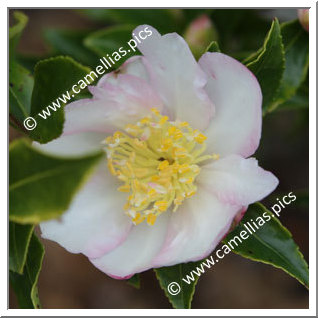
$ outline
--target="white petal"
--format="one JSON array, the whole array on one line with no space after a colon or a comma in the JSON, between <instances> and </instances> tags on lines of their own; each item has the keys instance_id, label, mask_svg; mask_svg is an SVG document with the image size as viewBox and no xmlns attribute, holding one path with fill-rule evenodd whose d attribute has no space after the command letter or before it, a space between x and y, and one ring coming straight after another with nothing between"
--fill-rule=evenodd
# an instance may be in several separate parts
<instances>
[{"instance_id":1,"label":"white petal","mask_svg":"<svg viewBox=\"0 0 318 318\"><path fill-rule=\"evenodd\" d=\"M125 62L120 68L120 72L124 74L130 74L145 80L145 81L149 82L150 79L147 68L147 63L146 59L142 56L134 56L125 61Z\"/></svg>"},{"instance_id":2,"label":"white petal","mask_svg":"<svg viewBox=\"0 0 318 318\"><path fill-rule=\"evenodd\" d=\"M82 253L89 257L98 257L113 249L125 240L130 230L132 224L130 218L124 214L123 206L125 202L127 195L116 190L119 184L116 178L109 173L107 168L106 160L102 160L95 172L92 176L76 195L68 211L63 214L60 219L47 221L40 224L43 238L49 239L58 243L72 253Z\"/></svg>"},{"instance_id":3,"label":"white petal","mask_svg":"<svg viewBox=\"0 0 318 318\"><path fill-rule=\"evenodd\" d=\"M153 89L149 86L145 80L130 74L118 74L114 73L105 75L97 86L91 86L90 91L93 95L93 99L85 99L68 104L65 108L65 121L63 134L71 134L88 131L110 133L117 129L123 129L127 123L135 123L141 118L149 114L152 107L157 107L160 111L162 108L162 103L159 97Z\"/></svg>"},{"instance_id":4,"label":"white petal","mask_svg":"<svg viewBox=\"0 0 318 318\"><path fill-rule=\"evenodd\" d=\"M261 200L273 191L278 186L278 180L272 173L265 170L258 166L258 161L254 158L245 159L237 155L231 155L202 167L199 175L196 179L198 183L207 189L212 194L216 195L220 201L229 204L246 206L257 201Z\"/></svg>"},{"instance_id":5,"label":"white petal","mask_svg":"<svg viewBox=\"0 0 318 318\"><path fill-rule=\"evenodd\" d=\"M208 125L213 114L214 106L204 90L206 84L207 78L194 58L185 40L176 33L167 34L162 36L153 28L149 26L144 25L137 27L133 32L138 35L140 31L147 28L153 33L137 45L139 50L143 53L149 65L148 69L152 86L156 88L169 111L170 118L188 121L195 129L205 129Z\"/></svg>"},{"instance_id":6,"label":"white petal","mask_svg":"<svg viewBox=\"0 0 318 318\"><path fill-rule=\"evenodd\" d=\"M131 276L136 273L147 270L152 267L151 262L153 258L159 251L163 243L166 234L167 224L171 214L167 212L159 216L156 221L155 225L151 226L144 222L134 227L124 243L109 253L97 259L90 259L95 266L110 276L119 279L123 279Z\"/></svg>"},{"instance_id":7,"label":"white petal","mask_svg":"<svg viewBox=\"0 0 318 318\"><path fill-rule=\"evenodd\" d=\"M125 74L132 75L146 81L147 82L149 82L150 78L148 72L147 63L146 59L142 56L132 56L123 63L117 71L108 73L101 78L98 82L96 86L97 87L102 87L106 84L108 83L112 84L116 83L116 79L118 74ZM89 87L93 87L95 86L91 86Z\"/></svg>"},{"instance_id":8,"label":"white petal","mask_svg":"<svg viewBox=\"0 0 318 318\"><path fill-rule=\"evenodd\" d=\"M153 267L169 266L185 262L200 260L209 254L216 246L228 231L231 225L233 219L241 207L221 203L215 196L211 194L203 188L198 187L197 193L193 197L186 199L176 212L173 212L168 228L167 236L163 248L155 258L153 262Z\"/></svg>"},{"instance_id":9,"label":"white petal","mask_svg":"<svg viewBox=\"0 0 318 318\"><path fill-rule=\"evenodd\" d=\"M215 114L208 129L204 132L208 136L207 143L209 152L217 153L221 155L236 154L247 157L253 154L258 147L261 134L262 112L261 113L262 97L261 89L256 78L245 66L229 56L219 53L205 53L198 62L209 77L208 82L205 88L210 98L215 103Z\"/></svg>"},{"instance_id":10,"label":"white petal","mask_svg":"<svg viewBox=\"0 0 318 318\"><path fill-rule=\"evenodd\" d=\"M78 134L62 136L46 144L40 144L36 142L33 143L33 146L41 151L51 155L62 156L68 156L75 157L87 155L93 153L100 151L102 146L101 142L105 139L105 134L98 133L92 132L85 132L83 133L78 133Z\"/></svg>"}]
</instances>

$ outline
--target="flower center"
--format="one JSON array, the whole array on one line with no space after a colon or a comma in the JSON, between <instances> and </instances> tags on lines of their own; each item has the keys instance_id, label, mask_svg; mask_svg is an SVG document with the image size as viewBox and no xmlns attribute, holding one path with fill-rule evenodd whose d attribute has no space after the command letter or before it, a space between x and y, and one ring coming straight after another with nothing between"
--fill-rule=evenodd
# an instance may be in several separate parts
<instances>
[{"instance_id":1,"label":"flower center","mask_svg":"<svg viewBox=\"0 0 318 318\"><path fill-rule=\"evenodd\" d=\"M218 155L202 155L206 148L205 142L206 137L199 131L191 128L187 122L169 121L168 116L163 116L154 108L151 115L142 119L134 125L128 124L125 129L126 133L118 131L105 139L109 171L124 183L118 191L130 193L127 202L124 207L125 213L131 217L134 224L136 225L146 220L149 225L153 225L159 215L171 207L174 213L183 201L196 193L197 188L194 182L200 171L198 163L208 159L218 159Z\"/></svg>"}]
</instances>

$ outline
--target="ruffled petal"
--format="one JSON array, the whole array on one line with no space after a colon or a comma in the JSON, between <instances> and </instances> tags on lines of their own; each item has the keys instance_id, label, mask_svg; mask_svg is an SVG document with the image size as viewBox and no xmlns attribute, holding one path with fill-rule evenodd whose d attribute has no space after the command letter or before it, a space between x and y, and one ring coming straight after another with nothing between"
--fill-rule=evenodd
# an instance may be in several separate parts
<instances>
[{"instance_id":1,"label":"ruffled petal","mask_svg":"<svg viewBox=\"0 0 318 318\"><path fill-rule=\"evenodd\" d=\"M75 157L88 155L96 152L100 151L102 146L101 142L105 139L105 134L92 132L85 132L72 135L68 135L62 136L46 144L40 144L34 141L33 146L41 151L51 155L70 157Z\"/></svg>"},{"instance_id":2,"label":"ruffled petal","mask_svg":"<svg viewBox=\"0 0 318 318\"><path fill-rule=\"evenodd\" d=\"M158 217L154 226L150 226L145 222L133 227L125 242L112 251L99 258L90 260L96 267L111 277L119 279L126 279L136 273L144 271L152 267L151 262L154 257L158 252L163 244L166 233L167 225L170 217L170 213L164 213Z\"/></svg>"},{"instance_id":3,"label":"ruffled petal","mask_svg":"<svg viewBox=\"0 0 318 318\"><path fill-rule=\"evenodd\" d=\"M148 83L150 79L149 74L149 67L146 60L143 56L137 55L139 56L133 56L128 59L121 65L119 69L114 72L111 72L103 76L98 82L96 86L98 87L102 87L107 83L116 83L116 79L118 74L125 74L132 75L146 81Z\"/></svg>"},{"instance_id":4,"label":"ruffled petal","mask_svg":"<svg viewBox=\"0 0 318 318\"><path fill-rule=\"evenodd\" d=\"M208 82L205 88L210 98L215 103L215 114L208 129L204 132L208 136L207 143L209 152L217 153L223 156L230 154L238 154L244 157L252 155L258 147L261 135L262 113L261 109L262 103L262 93L258 82L256 78L245 66L229 56L219 53L205 53L198 62L202 68L209 77Z\"/></svg>"},{"instance_id":5,"label":"ruffled petal","mask_svg":"<svg viewBox=\"0 0 318 318\"><path fill-rule=\"evenodd\" d=\"M168 110L170 118L189 122L194 128L203 130L207 127L213 114L214 108L213 104L204 89L208 79L194 58L185 40L176 33L167 34L162 36L153 28L147 25L143 25L136 28L133 33L137 34L147 28L153 33L137 45L139 50L143 53L148 63L148 73L150 77L150 83L158 92Z\"/></svg>"},{"instance_id":6,"label":"ruffled petal","mask_svg":"<svg viewBox=\"0 0 318 318\"><path fill-rule=\"evenodd\" d=\"M68 104L65 108L65 121L63 134L66 135L77 133L90 131L97 132L111 133L115 130L124 128L126 124L136 122L141 118L149 114L152 107L157 107L160 111L162 108L162 103L159 97L146 81L133 75L127 74L118 74L114 72L105 75L97 86L91 86L90 91L93 95L93 99L84 99Z\"/></svg>"},{"instance_id":7,"label":"ruffled petal","mask_svg":"<svg viewBox=\"0 0 318 318\"><path fill-rule=\"evenodd\" d=\"M127 195L116 190L119 184L116 179L108 172L106 160L102 160L95 172L76 195L68 210L62 215L60 219L40 223L43 238L49 239L58 243L70 252L75 253L82 253L89 257L98 257L110 251L123 242L126 238L131 228L132 224L130 217L126 216L123 208Z\"/></svg>"},{"instance_id":8,"label":"ruffled petal","mask_svg":"<svg viewBox=\"0 0 318 318\"><path fill-rule=\"evenodd\" d=\"M150 78L149 73L149 67L146 60L143 56L133 56L124 62L122 66L120 68L120 73L132 75L140 78L148 82L149 82Z\"/></svg>"},{"instance_id":9,"label":"ruffled petal","mask_svg":"<svg viewBox=\"0 0 318 318\"><path fill-rule=\"evenodd\" d=\"M222 203L213 195L209 193L206 189L199 187L196 194L192 197L185 200L183 204L179 207L177 211L172 213L171 219L169 223L167 234L163 247L153 261L153 267L171 266L180 263L199 260L205 257L213 250L228 231L231 225L233 219L237 213L242 207Z\"/></svg>"},{"instance_id":10,"label":"ruffled petal","mask_svg":"<svg viewBox=\"0 0 318 318\"><path fill-rule=\"evenodd\" d=\"M197 183L204 187L212 194L216 196L222 202L227 204L247 206L252 203L261 200L272 192L278 186L278 180L272 173L265 170L258 166L258 161L254 158L245 159L237 155L231 155L202 167L199 175L197 178Z\"/></svg>"}]
</instances>

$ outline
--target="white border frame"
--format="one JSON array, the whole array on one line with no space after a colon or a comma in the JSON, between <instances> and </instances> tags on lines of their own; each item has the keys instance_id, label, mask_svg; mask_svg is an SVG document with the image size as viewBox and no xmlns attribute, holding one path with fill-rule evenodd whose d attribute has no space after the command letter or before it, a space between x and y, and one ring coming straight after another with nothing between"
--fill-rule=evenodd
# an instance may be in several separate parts
<instances>
[{"instance_id":1,"label":"white border frame","mask_svg":"<svg viewBox=\"0 0 318 318\"><path fill-rule=\"evenodd\" d=\"M126 1L107 1L89 0L90 7L111 7L162 7L167 8L171 7L192 8L194 3L199 7L207 8L211 7L216 8L234 7L239 4L241 8L282 8L286 7L305 8L311 7L310 14L310 45L309 71L310 81L309 98L310 102L309 131L309 215L310 219L309 226L309 256L310 272L309 309L193 309L189 310L185 309L176 310L172 309L45 309L39 310L7 309L8 292L7 288L8 264L3 259L0 265L1 285L0 312L1 316L97 316L150 316L163 316L167 315L178 316L261 316L316 316L316 8L316 1L287 1L277 0L257 1L243 0L239 2L223 0L204 1L198 0L194 2L163 0L157 2L151 1L136 0L132 2ZM5 5L1 9L1 37L2 43L7 43L7 9L12 7L27 8L37 7L52 8L42 1L36 0L23 1L19 0L5 1ZM1 200L2 204L0 240L1 244L1 255L7 255L7 237L8 219L5 212L8 207L8 191L7 180L2 177L1 190ZM7 84L7 79L3 74L1 82L1 96L6 96L6 102L0 109L2 121L0 128L2 138L7 135L7 147L8 145L8 119L7 109L4 105L8 105ZM55 8L77 8L79 4L78 0L54 0ZM2 175L8 175L8 152L4 145L1 149L1 159ZM3 46L0 52L3 73L7 68L8 54Z\"/></svg>"}]
</instances>

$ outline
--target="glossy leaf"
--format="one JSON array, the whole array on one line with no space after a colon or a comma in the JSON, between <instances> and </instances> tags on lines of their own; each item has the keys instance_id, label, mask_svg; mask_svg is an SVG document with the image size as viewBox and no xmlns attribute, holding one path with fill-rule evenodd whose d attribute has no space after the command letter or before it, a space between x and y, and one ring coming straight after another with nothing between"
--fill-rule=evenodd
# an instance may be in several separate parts
<instances>
[{"instance_id":1,"label":"glossy leaf","mask_svg":"<svg viewBox=\"0 0 318 318\"><path fill-rule=\"evenodd\" d=\"M295 109L293 110L305 109L309 107L309 77L307 72L307 76L305 80L296 91L296 93L289 99L280 104L277 110L286 110Z\"/></svg>"},{"instance_id":2,"label":"glossy leaf","mask_svg":"<svg viewBox=\"0 0 318 318\"><path fill-rule=\"evenodd\" d=\"M37 122L37 127L30 132L30 136L35 140L41 143L45 143L59 137L63 130L64 114L63 108L66 104L59 100L60 109L56 107L57 111L49 110L51 115L44 119L39 116L38 113L46 109L46 107L57 100L61 95L70 90L72 86L82 79L89 73L89 69L74 61L72 58L61 56L40 61L35 67L34 78L34 86L31 103L31 116L34 117ZM69 102L73 99L71 92ZM64 100L67 101L66 97Z\"/></svg>"},{"instance_id":3,"label":"glossy leaf","mask_svg":"<svg viewBox=\"0 0 318 318\"><path fill-rule=\"evenodd\" d=\"M279 23L277 19L275 19L272 24L271 28L265 39L263 47L249 58L245 62L246 66L252 71L259 81L262 90L263 98L263 111L265 114L274 102L278 92L281 82L284 70L285 61L284 58L284 51Z\"/></svg>"},{"instance_id":4,"label":"glossy leaf","mask_svg":"<svg viewBox=\"0 0 318 318\"><path fill-rule=\"evenodd\" d=\"M281 104L287 101L293 97L303 81L304 81L308 71L309 59L309 48L308 33L301 26L298 20L294 20L283 24L281 28L284 47L285 47L285 56L286 60L285 65L286 65L281 84L277 97L275 101L267 111L272 111L278 107Z\"/></svg>"},{"instance_id":5,"label":"glossy leaf","mask_svg":"<svg viewBox=\"0 0 318 318\"><path fill-rule=\"evenodd\" d=\"M140 289L141 280L140 279L140 274L136 274L134 275L129 279L127 281L128 284L136 288L136 289Z\"/></svg>"},{"instance_id":6,"label":"glossy leaf","mask_svg":"<svg viewBox=\"0 0 318 318\"><path fill-rule=\"evenodd\" d=\"M30 241L33 231L33 225L24 225L13 222L9 222L9 267L10 271L16 272L22 275L23 270L26 260L28 249Z\"/></svg>"},{"instance_id":7,"label":"glossy leaf","mask_svg":"<svg viewBox=\"0 0 318 318\"><path fill-rule=\"evenodd\" d=\"M306 87L301 87L297 90L295 95L288 100L281 104L280 104L278 109L280 110L297 109L305 109L309 107L309 103L308 86Z\"/></svg>"},{"instance_id":8,"label":"glossy leaf","mask_svg":"<svg viewBox=\"0 0 318 318\"><path fill-rule=\"evenodd\" d=\"M33 87L33 79L29 72L25 68L18 64L15 58L15 49L17 45L23 30L27 24L28 20L27 16L23 13L19 11L14 11L13 16L16 21L16 24L9 28L9 103L10 123L13 123L15 127L19 129L21 123L28 115L30 111L31 95Z\"/></svg>"},{"instance_id":9,"label":"glossy leaf","mask_svg":"<svg viewBox=\"0 0 318 318\"><path fill-rule=\"evenodd\" d=\"M39 275L41 268L44 255L44 249L42 245L39 240L33 232L30 242L27 257L23 274L20 274L10 271L9 275L10 283L14 290L18 301L19 307L25 309L40 308L40 304L38 296L37 284Z\"/></svg>"},{"instance_id":10,"label":"glossy leaf","mask_svg":"<svg viewBox=\"0 0 318 318\"><path fill-rule=\"evenodd\" d=\"M94 67L99 63L99 59L97 55L92 52L92 51L85 47L83 42L85 37L87 37L90 32L88 31L69 30L51 29L47 29L44 33L44 37L51 46L53 50L52 54L57 55L69 55L77 61L86 65Z\"/></svg>"},{"instance_id":11,"label":"glossy leaf","mask_svg":"<svg viewBox=\"0 0 318 318\"><path fill-rule=\"evenodd\" d=\"M207 48L205 52L221 52L221 51L217 42L216 41L212 41Z\"/></svg>"},{"instance_id":12,"label":"glossy leaf","mask_svg":"<svg viewBox=\"0 0 318 318\"><path fill-rule=\"evenodd\" d=\"M169 267L165 267L154 269L158 280L161 287L164 290L165 294L174 308L179 309L186 309L191 308L191 304L195 289L198 280L198 276L194 276L194 281L190 284L188 284L182 280L188 274L199 265L202 263L198 262L190 262L188 263L180 264L173 266ZM179 293L173 296L168 290L168 286L172 283L177 283L181 288ZM177 289L179 287L173 286L172 291Z\"/></svg>"},{"instance_id":13,"label":"glossy leaf","mask_svg":"<svg viewBox=\"0 0 318 318\"><path fill-rule=\"evenodd\" d=\"M291 233L280 223L276 216L259 203L254 204L249 206L247 211L237 227L226 237L225 242L227 244L236 236L240 237L240 233L243 229L250 235L246 240L241 239L242 243L240 243L234 248L233 252L252 260L261 262L272 265L283 270L287 273L295 278L303 284L308 287L309 277L308 266L292 237ZM259 225L259 229L256 229L255 233L250 228L251 235L244 225L250 226L247 223L253 224L251 219L257 224ZM267 221L263 214L265 212L271 219ZM260 217L262 218L264 222L261 221Z\"/></svg>"},{"instance_id":14,"label":"glossy leaf","mask_svg":"<svg viewBox=\"0 0 318 318\"><path fill-rule=\"evenodd\" d=\"M34 83L33 78L30 72L16 62L12 60L9 65L9 110L11 115L21 122L29 115L31 103L31 96L33 88Z\"/></svg>"},{"instance_id":15,"label":"glossy leaf","mask_svg":"<svg viewBox=\"0 0 318 318\"><path fill-rule=\"evenodd\" d=\"M84 41L85 46L89 48L93 51L100 57L105 57L111 67L109 70L112 70L117 68L126 60L133 55L140 54L137 49L133 50L129 47L127 43L131 40L134 27L130 25L124 25L122 26L108 27L108 28L100 30L90 34ZM107 62L103 61L107 66ZM111 62L110 57L114 63ZM121 47L121 53L119 50Z\"/></svg>"},{"instance_id":16,"label":"glossy leaf","mask_svg":"<svg viewBox=\"0 0 318 318\"><path fill-rule=\"evenodd\" d=\"M36 223L60 216L68 207L74 194L80 187L89 175L96 163L101 157L100 153L82 158L72 159L55 158L44 154L36 150L24 139L19 139L10 144L9 159L9 216L10 220L21 223Z\"/></svg>"}]
</instances>

